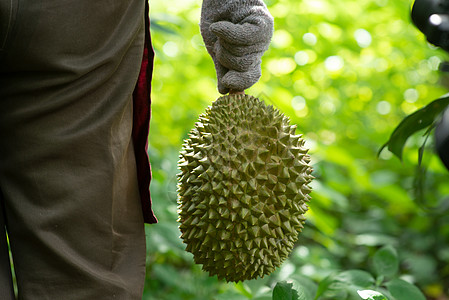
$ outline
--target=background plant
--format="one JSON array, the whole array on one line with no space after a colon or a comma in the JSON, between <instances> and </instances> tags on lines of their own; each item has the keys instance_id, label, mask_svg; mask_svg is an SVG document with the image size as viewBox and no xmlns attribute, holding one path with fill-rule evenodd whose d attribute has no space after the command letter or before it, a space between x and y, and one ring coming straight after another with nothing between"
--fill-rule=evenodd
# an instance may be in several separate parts
<instances>
[{"instance_id":1,"label":"background plant","mask_svg":"<svg viewBox=\"0 0 449 300\"><path fill-rule=\"evenodd\" d=\"M152 1L153 42L157 53L153 86L153 112L150 136L150 155L153 168L152 196L159 224L147 227L148 245L147 276L144 299L272 299L276 284L285 281L285 285L300 286L313 300L321 284L358 269L360 279L371 277L375 280L360 290L382 291L383 284L392 280L404 280L420 288L428 299L446 299L449 287L449 218L448 213L449 175L437 157L431 153L432 139L427 142L429 148L423 158L427 167L425 185L417 199L416 168L418 161L417 149L422 145L424 129L407 140L401 162L387 150L377 153L403 118L446 93L445 77L437 71L439 63L447 57L445 53L428 45L424 37L411 23L409 16L411 1L373 0L360 1L354 0L271 0L266 2L275 19L275 32L271 47L263 59L263 75L260 82L247 91L282 110L299 129L307 141L315 170L311 205L306 225L290 258L270 277L238 284L227 284L207 275L194 263L191 255L184 251L176 221L176 164L180 147L200 113L219 96L215 86L215 71L203 45L198 26L201 1L185 0ZM397 252L398 267L394 278L378 282L378 275L373 267L376 255L386 245ZM352 299L361 295L348 292L337 297L327 290L336 286L331 283L317 299ZM337 286L358 286L349 282L337 282Z\"/></svg>"}]
</instances>

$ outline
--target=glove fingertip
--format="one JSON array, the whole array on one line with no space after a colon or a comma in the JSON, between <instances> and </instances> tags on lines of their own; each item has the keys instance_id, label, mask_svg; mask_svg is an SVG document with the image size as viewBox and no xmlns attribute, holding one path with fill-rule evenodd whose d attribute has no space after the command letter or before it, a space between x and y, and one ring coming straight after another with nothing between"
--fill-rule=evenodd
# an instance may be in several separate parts
<instances>
[{"instance_id":1,"label":"glove fingertip","mask_svg":"<svg viewBox=\"0 0 449 300\"><path fill-rule=\"evenodd\" d=\"M230 90L227 88L222 87L224 88L219 88L219 93L224 95L228 93L229 93Z\"/></svg>"},{"instance_id":2,"label":"glove fingertip","mask_svg":"<svg viewBox=\"0 0 449 300\"><path fill-rule=\"evenodd\" d=\"M255 69L245 72L230 71L225 74L221 79L221 83L228 88L234 90L245 90L253 85L259 80L261 76L261 72L260 68L255 68Z\"/></svg>"},{"instance_id":3,"label":"glove fingertip","mask_svg":"<svg viewBox=\"0 0 449 300\"><path fill-rule=\"evenodd\" d=\"M226 94L228 93L230 89L224 85L219 81L217 85L218 89L218 91L222 94Z\"/></svg>"}]
</instances>

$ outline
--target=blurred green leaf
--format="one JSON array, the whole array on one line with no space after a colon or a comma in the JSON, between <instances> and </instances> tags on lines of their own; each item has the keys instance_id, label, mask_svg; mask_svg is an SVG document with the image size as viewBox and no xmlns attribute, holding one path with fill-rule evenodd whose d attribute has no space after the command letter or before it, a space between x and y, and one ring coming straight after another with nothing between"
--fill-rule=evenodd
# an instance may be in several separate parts
<instances>
[{"instance_id":1,"label":"blurred green leaf","mask_svg":"<svg viewBox=\"0 0 449 300\"><path fill-rule=\"evenodd\" d=\"M254 299L265 299L267 296L270 300L272 297L272 290L268 285L268 283L270 279L267 275L265 277L252 280L248 280L244 282L246 287L250 292Z\"/></svg>"},{"instance_id":2,"label":"blurred green leaf","mask_svg":"<svg viewBox=\"0 0 449 300\"><path fill-rule=\"evenodd\" d=\"M325 293L334 282L334 278L335 274L332 274L321 280L318 286L316 294L315 299L319 299L319 297Z\"/></svg>"},{"instance_id":3,"label":"blurred green leaf","mask_svg":"<svg viewBox=\"0 0 449 300\"><path fill-rule=\"evenodd\" d=\"M374 270L377 276L381 276L390 277L395 276L398 271L399 266L399 262L396 250L391 246L384 246L376 252L373 258L373 262Z\"/></svg>"},{"instance_id":4,"label":"blurred green leaf","mask_svg":"<svg viewBox=\"0 0 449 300\"><path fill-rule=\"evenodd\" d=\"M347 270L349 271L344 271L335 276L335 280L346 283L355 287L359 289L371 287L374 283L375 281L372 275L365 271L361 270Z\"/></svg>"},{"instance_id":5,"label":"blurred green leaf","mask_svg":"<svg viewBox=\"0 0 449 300\"><path fill-rule=\"evenodd\" d=\"M432 125L436 120L438 116L449 104L449 97L446 95L433 101L424 107L405 117L392 133L388 141L383 145L379 151L379 153L386 147L395 155L402 160L402 155L403 149L408 138L416 132Z\"/></svg>"},{"instance_id":6,"label":"blurred green leaf","mask_svg":"<svg viewBox=\"0 0 449 300\"><path fill-rule=\"evenodd\" d=\"M318 285L314 281L307 277L299 274L294 274L289 278L291 279L293 284L293 288L299 291L301 287L306 295L306 299L314 299L315 296L317 292Z\"/></svg>"},{"instance_id":7,"label":"blurred green leaf","mask_svg":"<svg viewBox=\"0 0 449 300\"><path fill-rule=\"evenodd\" d=\"M235 283L235 287L237 291L238 291L243 295L248 298L252 298L253 294L252 296L251 292L244 282L237 282L239 283Z\"/></svg>"},{"instance_id":8,"label":"blurred green leaf","mask_svg":"<svg viewBox=\"0 0 449 300\"><path fill-rule=\"evenodd\" d=\"M153 19L151 24L152 30L158 31L169 34L176 35L177 33L176 31L172 29L167 26L165 26L161 24L156 20Z\"/></svg>"},{"instance_id":9,"label":"blurred green leaf","mask_svg":"<svg viewBox=\"0 0 449 300\"><path fill-rule=\"evenodd\" d=\"M437 265L435 259L429 254L415 254L409 253L404 255L404 264L405 262L410 273L414 278L422 283L428 284L438 279L438 275ZM422 246L425 247L426 240L422 239Z\"/></svg>"},{"instance_id":10,"label":"blurred green leaf","mask_svg":"<svg viewBox=\"0 0 449 300\"><path fill-rule=\"evenodd\" d=\"M285 281L280 281L282 282L278 282L273 290L273 300L308 300L302 290L301 293L297 293L299 292L293 288L293 284Z\"/></svg>"},{"instance_id":11,"label":"blurred green leaf","mask_svg":"<svg viewBox=\"0 0 449 300\"><path fill-rule=\"evenodd\" d=\"M155 265L153 268L153 273L162 281L166 284L169 285L176 286L181 282L179 273L173 266L169 266Z\"/></svg>"},{"instance_id":12,"label":"blurred green leaf","mask_svg":"<svg viewBox=\"0 0 449 300\"><path fill-rule=\"evenodd\" d=\"M312 300L313 298L308 296L308 295L305 290L301 285L297 285L296 284L295 289L297 292L298 297L292 299L303 300Z\"/></svg>"},{"instance_id":13,"label":"blurred green leaf","mask_svg":"<svg viewBox=\"0 0 449 300\"><path fill-rule=\"evenodd\" d=\"M227 292L213 297L214 300L247 300L248 298L234 291L229 291Z\"/></svg>"},{"instance_id":14,"label":"blurred green leaf","mask_svg":"<svg viewBox=\"0 0 449 300\"><path fill-rule=\"evenodd\" d=\"M426 298L418 288L412 284L405 281L401 279L394 279L385 284L388 290L395 299L396 300L426 300Z\"/></svg>"},{"instance_id":15,"label":"blurred green leaf","mask_svg":"<svg viewBox=\"0 0 449 300\"><path fill-rule=\"evenodd\" d=\"M346 299L355 300L359 299L357 292L358 290L372 287L374 283L374 278L368 273L364 271L360 270L348 270L335 274L331 275L325 280L325 284L319 286L320 294L317 293L316 299L322 299L318 297L324 297L324 299Z\"/></svg>"}]
</instances>

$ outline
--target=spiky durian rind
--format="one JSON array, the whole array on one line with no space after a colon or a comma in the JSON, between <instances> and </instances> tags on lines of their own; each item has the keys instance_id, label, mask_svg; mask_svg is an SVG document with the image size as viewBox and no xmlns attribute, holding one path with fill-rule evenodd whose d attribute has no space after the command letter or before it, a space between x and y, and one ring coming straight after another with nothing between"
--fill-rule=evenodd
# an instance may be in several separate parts
<instances>
[{"instance_id":1,"label":"spiky durian rind","mask_svg":"<svg viewBox=\"0 0 449 300\"><path fill-rule=\"evenodd\" d=\"M257 278L270 273L286 259L292 249L305 220L304 213L308 210L311 176L310 158L301 135L295 135L296 125L289 125L289 119L278 110L249 95L220 96L199 118L184 144L180 154L178 181L178 197L181 237L187 246L186 250L193 254L195 262L203 265L203 269L221 279L235 282Z\"/></svg>"}]
</instances>

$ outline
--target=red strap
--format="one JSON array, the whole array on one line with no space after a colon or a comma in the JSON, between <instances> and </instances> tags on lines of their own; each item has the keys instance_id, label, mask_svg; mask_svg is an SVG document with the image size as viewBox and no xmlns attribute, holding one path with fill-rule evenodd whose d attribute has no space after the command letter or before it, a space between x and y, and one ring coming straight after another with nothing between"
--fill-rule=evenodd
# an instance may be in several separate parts
<instances>
[{"instance_id":1,"label":"red strap","mask_svg":"<svg viewBox=\"0 0 449 300\"><path fill-rule=\"evenodd\" d=\"M152 47L149 27L150 23L149 18L149 3L145 0L145 44L141 68L139 76L133 95L133 126L132 135L137 167L138 182L144 219L145 223L157 223L157 220L152 210L151 200L149 186L151 179L151 171L148 154L148 138L151 113L151 85L154 57L154 51Z\"/></svg>"}]
</instances>

